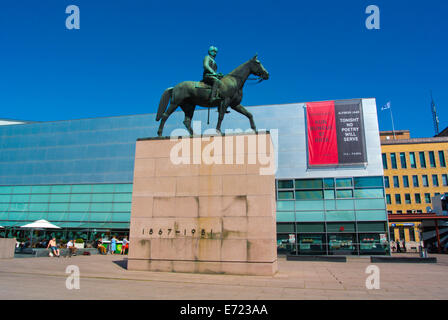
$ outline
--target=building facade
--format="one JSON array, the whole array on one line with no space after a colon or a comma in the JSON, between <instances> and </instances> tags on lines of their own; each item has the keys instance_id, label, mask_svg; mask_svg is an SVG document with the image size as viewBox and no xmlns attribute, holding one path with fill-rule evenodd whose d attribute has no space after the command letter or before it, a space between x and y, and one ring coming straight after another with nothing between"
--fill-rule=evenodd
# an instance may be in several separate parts
<instances>
[{"instance_id":1,"label":"building facade","mask_svg":"<svg viewBox=\"0 0 448 320\"><path fill-rule=\"evenodd\" d=\"M385 183L387 208L389 215L397 214L404 215L408 214L410 218L390 223L391 239L408 243L410 247L417 248L420 237L419 229L421 221L411 218L417 214L432 213L432 198L448 195L448 172L447 167L448 137L418 138L414 139L410 138L409 130L395 132L395 137L392 132L380 132Z\"/></svg>"},{"instance_id":2,"label":"building facade","mask_svg":"<svg viewBox=\"0 0 448 320\"><path fill-rule=\"evenodd\" d=\"M136 138L156 136L158 126L154 113L128 116L19 124L0 127L0 224L8 228L0 231L3 236L25 237L19 226L42 218L62 227L61 231L51 233L60 238L83 238L88 241L114 234L120 236L128 233L132 200L132 186ZM388 228L376 104L374 99L356 99L343 102L359 104L361 114L365 160L361 163L344 165L338 164L314 167L309 165L309 141L307 137L307 103L248 107L259 129L270 130L277 155L276 187L277 191L277 239L279 250L286 250L294 254L387 254ZM222 129L249 129L249 120L233 111L224 120ZM196 110L193 126L196 133L214 128L212 124L207 125L207 110ZM183 120L183 112L175 112L166 123L164 132L168 135L173 130L180 127Z\"/></svg>"}]
</instances>

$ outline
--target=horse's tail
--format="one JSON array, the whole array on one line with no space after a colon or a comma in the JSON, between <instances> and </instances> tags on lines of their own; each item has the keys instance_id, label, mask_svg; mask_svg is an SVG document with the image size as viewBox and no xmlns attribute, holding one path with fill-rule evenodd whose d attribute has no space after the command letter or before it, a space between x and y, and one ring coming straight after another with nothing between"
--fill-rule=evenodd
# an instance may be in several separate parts
<instances>
[{"instance_id":1,"label":"horse's tail","mask_svg":"<svg viewBox=\"0 0 448 320\"><path fill-rule=\"evenodd\" d=\"M169 101L170 101L171 97L172 97L173 87L170 87L165 90L160 100L157 114L156 119L156 121L159 121L165 111Z\"/></svg>"}]
</instances>

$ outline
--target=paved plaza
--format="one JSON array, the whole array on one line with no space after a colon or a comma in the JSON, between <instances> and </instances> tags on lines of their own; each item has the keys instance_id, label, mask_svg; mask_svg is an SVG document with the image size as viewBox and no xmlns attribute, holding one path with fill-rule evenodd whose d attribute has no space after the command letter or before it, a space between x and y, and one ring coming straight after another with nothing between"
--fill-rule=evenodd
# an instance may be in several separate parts
<instances>
[{"instance_id":1,"label":"paved plaza","mask_svg":"<svg viewBox=\"0 0 448 320\"><path fill-rule=\"evenodd\" d=\"M347 263L327 262L308 262L286 261L284 256L279 256L279 271L274 277L172 273L129 271L125 269L126 258L118 255L112 256L91 255L93 256L77 256L70 258L31 258L0 260L0 299L183 299L218 299L229 300L252 299L427 299L448 299L448 255L432 255L438 258L438 264L384 263L374 264L380 268L380 289L366 289L365 281L369 275L365 273L367 266L371 265L369 258L349 258ZM65 272L68 265L77 265L80 271L80 289L67 290L66 285L67 276Z\"/></svg>"}]
</instances>

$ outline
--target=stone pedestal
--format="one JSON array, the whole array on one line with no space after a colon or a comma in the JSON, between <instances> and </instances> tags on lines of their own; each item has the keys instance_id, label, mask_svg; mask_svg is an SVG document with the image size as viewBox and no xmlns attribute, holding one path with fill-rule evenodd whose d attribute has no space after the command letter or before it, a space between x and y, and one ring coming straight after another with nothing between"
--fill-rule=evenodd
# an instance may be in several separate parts
<instances>
[{"instance_id":1,"label":"stone pedestal","mask_svg":"<svg viewBox=\"0 0 448 320\"><path fill-rule=\"evenodd\" d=\"M275 199L275 163L274 150L269 133L222 136L185 137L174 140L167 138L138 139L136 146L128 270L256 275L273 275L277 270Z\"/></svg>"},{"instance_id":2,"label":"stone pedestal","mask_svg":"<svg viewBox=\"0 0 448 320\"><path fill-rule=\"evenodd\" d=\"M10 259L14 258L14 255L16 243L16 238L0 238L0 259Z\"/></svg>"}]
</instances>

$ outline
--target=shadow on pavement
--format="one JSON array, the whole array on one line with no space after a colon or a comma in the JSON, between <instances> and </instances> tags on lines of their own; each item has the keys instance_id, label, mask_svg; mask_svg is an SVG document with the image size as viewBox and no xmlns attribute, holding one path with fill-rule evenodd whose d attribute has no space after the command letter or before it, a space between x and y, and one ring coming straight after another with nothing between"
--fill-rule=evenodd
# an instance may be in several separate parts
<instances>
[{"instance_id":1,"label":"shadow on pavement","mask_svg":"<svg viewBox=\"0 0 448 320\"><path fill-rule=\"evenodd\" d=\"M126 270L127 270L127 258L125 258L122 260L113 261L113 263L114 263L120 267Z\"/></svg>"}]
</instances>

